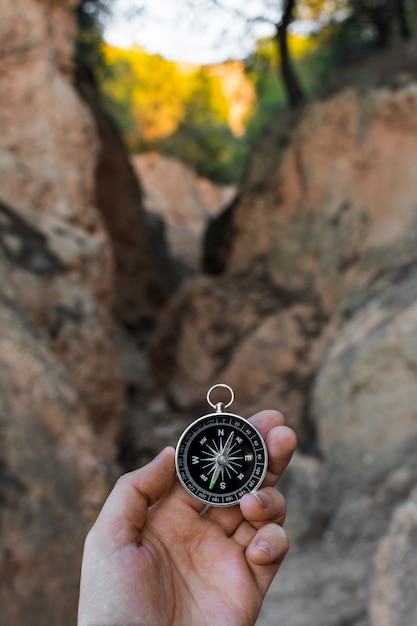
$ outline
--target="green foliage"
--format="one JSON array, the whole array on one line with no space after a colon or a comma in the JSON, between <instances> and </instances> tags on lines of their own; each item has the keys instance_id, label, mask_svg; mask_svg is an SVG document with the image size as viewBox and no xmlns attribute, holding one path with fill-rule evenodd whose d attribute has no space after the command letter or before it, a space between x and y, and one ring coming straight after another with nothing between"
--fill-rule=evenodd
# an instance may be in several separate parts
<instances>
[{"instance_id":1,"label":"green foliage","mask_svg":"<svg viewBox=\"0 0 417 626\"><path fill-rule=\"evenodd\" d=\"M345 67L365 57L372 49L371 44L364 35L362 27L354 20L348 19L341 23L329 24L316 36L317 45L311 53L307 55L303 61L303 68L306 74L310 76L313 81L311 87L313 92L324 85Z\"/></svg>"},{"instance_id":2,"label":"green foliage","mask_svg":"<svg viewBox=\"0 0 417 626\"><path fill-rule=\"evenodd\" d=\"M227 124L214 125L206 121L197 122L186 115L177 130L164 141L156 144L155 148L162 153L174 156L189 164L201 175L220 183L227 183L239 181L242 176L247 156L246 143L244 139L235 137Z\"/></svg>"},{"instance_id":3,"label":"green foliage","mask_svg":"<svg viewBox=\"0 0 417 626\"><path fill-rule=\"evenodd\" d=\"M255 50L246 60L246 71L248 76L254 85L259 99L270 99L275 92L279 83L278 69L279 63L277 47L274 38L269 37L258 40Z\"/></svg>"},{"instance_id":4,"label":"green foliage","mask_svg":"<svg viewBox=\"0 0 417 626\"><path fill-rule=\"evenodd\" d=\"M154 147L161 152L179 158L193 167L201 174L216 181L226 183L239 179L242 172L242 158L241 141L233 135L227 122L228 114L228 107L225 98L221 96L221 86L217 77L207 75L202 69L193 74L191 88L186 101L182 120L174 132L166 138L155 143Z\"/></svg>"},{"instance_id":5,"label":"green foliage","mask_svg":"<svg viewBox=\"0 0 417 626\"><path fill-rule=\"evenodd\" d=\"M105 66L98 71L99 82L107 110L116 120L130 151L135 153L153 150L179 158L196 169L200 174L225 182L235 181L241 176L243 163L242 141L234 136L228 124L229 104L223 93L220 79L202 68L170 62L157 55L148 54L138 46L126 51L105 45L104 50Z\"/></svg>"},{"instance_id":6,"label":"green foliage","mask_svg":"<svg viewBox=\"0 0 417 626\"><path fill-rule=\"evenodd\" d=\"M250 120L247 129L247 142L249 146L253 145L262 130L269 125L272 119L287 106L287 98L280 72L280 61L275 37L268 37L259 40L254 51L246 61L246 69L248 76L255 86L257 97L257 110ZM310 69L305 68L305 58L317 44L312 37L301 36L290 34L288 38L288 42L295 69L302 82L304 87L309 94L313 88L314 79Z\"/></svg>"},{"instance_id":7,"label":"green foliage","mask_svg":"<svg viewBox=\"0 0 417 626\"><path fill-rule=\"evenodd\" d=\"M77 10L79 25L78 56L94 73L98 81L107 110L117 122L128 148L132 152L155 150L181 159L193 167L201 174L221 182L236 182L242 178L248 155L263 128L286 106L286 95L280 75L280 61L276 39L272 37L259 40L255 50L245 61L245 72L256 93L256 107L247 119L244 135L238 136L232 132L230 124L230 102L224 94L223 85L219 77L208 69L172 63L157 55L148 54L139 47L123 50L104 45L102 38L102 24L108 14L112 0L83 0ZM299 0L297 7L298 15L324 25L315 34L307 37L288 33L288 46L297 75L307 95L311 96L341 69L370 53L378 39L378 26L375 22L375 17L382 6L395 0L316 0ZM413 30L417 25L417 0L409 0L409 4L404 4L408 26ZM389 27L389 38L394 41L405 35L397 18Z\"/></svg>"},{"instance_id":8,"label":"green foliage","mask_svg":"<svg viewBox=\"0 0 417 626\"><path fill-rule=\"evenodd\" d=\"M126 51L105 45L103 49L106 62L105 70L99 73L99 83L108 109L113 115L122 131L129 149L134 152L150 149L152 142L173 132L177 126L183 114L186 85L176 65L166 61L158 55L149 55L138 46Z\"/></svg>"},{"instance_id":9,"label":"green foliage","mask_svg":"<svg viewBox=\"0 0 417 626\"><path fill-rule=\"evenodd\" d=\"M76 52L78 60L85 67L94 73L104 65L104 59L102 53L103 29L103 25L110 14L110 7L113 0L81 0L76 8L76 14L78 26L78 34L76 44Z\"/></svg>"}]
</instances>

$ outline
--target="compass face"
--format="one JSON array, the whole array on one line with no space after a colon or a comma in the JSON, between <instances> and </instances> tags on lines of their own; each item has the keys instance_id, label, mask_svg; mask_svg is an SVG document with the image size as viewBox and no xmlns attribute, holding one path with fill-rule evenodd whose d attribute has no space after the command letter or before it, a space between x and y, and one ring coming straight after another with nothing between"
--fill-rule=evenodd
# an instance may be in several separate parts
<instances>
[{"instance_id":1,"label":"compass face","mask_svg":"<svg viewBox=\"0 0 417 626\"><path fill-rule=\"evenodd\" d=\"M239 416L229 413L221 412L206 415L195 421L185 430L178 443L176 451L176 464L178 477L184 488L199 500L212 506L228 506L238 503L245 494L256 490L264 479L267 467L267 451L262 437L251 423Z\"/></svg>"}]
</instances>

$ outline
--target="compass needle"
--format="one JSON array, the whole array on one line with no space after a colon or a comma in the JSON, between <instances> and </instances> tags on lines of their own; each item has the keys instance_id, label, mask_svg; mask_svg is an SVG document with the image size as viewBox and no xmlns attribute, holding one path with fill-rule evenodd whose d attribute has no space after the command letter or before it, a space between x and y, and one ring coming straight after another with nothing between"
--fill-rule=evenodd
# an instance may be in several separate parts
<instances>
[{"instance_id":1,"label":"compass needle","mask_svg":"<svg viewBox=\"0 0 417 626\"><path fill-rule=\"evenodd\" d=\"M222 452L223 455L228 455L229 451L231 450L233 438L234 436L234 432L232 431L229 436Z\"/></svg>"},{"instance_id":2,"label":"compass needle","mask_svg":"<svg viewBox=\"0 0 417 626\"><path fill-rule=\"evenodd\" d=\"M214 471L209 487L210 490L214 488L215 484L220 473L222 468L221 467L219 464L216 464Z\"/></svg>"}]
</instances>

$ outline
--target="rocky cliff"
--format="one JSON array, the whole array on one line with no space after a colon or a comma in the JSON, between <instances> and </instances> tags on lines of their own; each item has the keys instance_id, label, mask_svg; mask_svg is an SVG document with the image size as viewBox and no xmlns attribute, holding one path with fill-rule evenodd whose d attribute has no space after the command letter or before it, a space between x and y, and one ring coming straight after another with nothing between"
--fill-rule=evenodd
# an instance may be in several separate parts
<instances>
[{"instance_id":1,"label":"rocky cliff","mask_svg":"<svg viewBox=\"0 0 417 626\"><path fill-rule=\"evenodd\" d=\"M182 272L169 258L160 233L144 214L142 191L113 126L102 113L92 82L74 66L74 1L2 0L0 53L0 117L0 534L1 622L10 625L74 624L82 540L116 473L145 461L166 443L174 444L185 423L203 412L207 387L221 381L235 387L237 412L245 414L269 406L282 409L299 435L300 449L281 485L288 498L288 528L294 546L271 589L258 625L319 626L408 626L415 623L416 536L417 350L417 57L415 41L402 49L401 63L393 64L391 55L362 70L362 80L343 86L295 114L279 118L260 141L241 192L226 213L211 223L205 257L211 274L196 275L182 282ZM390 67L390 76L376 79L377 67Z\"/></svg>"},{"instance_id":2,"label":"rocky cliff","mask_svg":"<svg viewBox=\"0 0 417 626\"><path fill-rule=\"evenodd\" d=\"M267 131L254 154L243 192L228 218L229 245L227 255L223 246L219 252L224 270L218 277L201 276L187 283L170 304L154 339L152 358L154 375L166 391L172 406L190 413L198 411L205 389L219 380L235 388L240 411L249 412L269 406L280 407L298 433L301 449L282 485L289 502L288 527L295 546L273 588L258 624L290 624L318 626L342 624L399 626L414 623L416 606L412 591L404 584L404 577L415 578L417 573L408 556L415 547L415 441L417 434L417 126L416 42L401 50L400 59L407 58L407 71L397 63L395 75L346 85L295 114L282 117ZM389 57L380 57L380 69Z\"/></svg>"},{"instance_id":3,"label":"rocky cliff","mask_svg":"<svg viewBox=\"0 0 417 626\"><path fill-rule=\"evenodd\" d=\"M73 1L1 1L0 52L0 394L0 535L1 623L11 625L75 624L81 551L84 537L119 468L114 467L127 408L126 387L116 342L116 319L121 328L149 326L170 288L170 270L154 255L141 206L141 192L120 140L90 102L87 106L75 88L74 48L76 31ZM102 191L110 176L120 184L116 196ZM109 145L113 161L108 163Z\"/></svg>"},{"instance_id":4,"label":"rocky cliff","mask_svg":"<svg viewBox=\"0 0 417 626\"><path fill-rule=\"evenodd\" d=\"M153 153L147 153L133 156L133 166L143 189L143 203L146 212L161 219L166 229L166 239L171 255L184 265L184 271L188 270L188 274L200 270L202 262L203 236L210 220L220 214L235 198L238 192L237 185L216 185L208 179L200 176L191 168L177 159Z\"/></svg>"},{"instance_id":5,"label":"rocky cliff","mask_svg":"<svg viewBox=\"0 0 417 626\"><path fill-rule=\"evenodd\" d=\"M320 430L320 445L328 449L327 437L333 438L337 424L327 388L323 394L316 386L322 379L334 389L334 362L318 380L316 375L332 336L342 341L342 326L351 337L357 324L361 325L363 337L393 317L388 313L379 313L374 323L355 320L368 307L375 309L380 295L389 287L400 290L400 280L407 280L415 262L417 232L415 186L415 165L416 135L413 129L417 101L415 83L411 82L399 90L381 89L363 93L348 87L330 99L313 104L296 120L290 119L283 128L282 121L270 132L254 157L244 194L233 215L234 236L225 275L215 280L205 277L190 283L171 306L156 349L156 372L166 372L165 382L176 405L187 407L198 401L207 385L219 377L235 387L242 386L241 399L245 406L255 409L262 405L278 403L289 416L307 447L313 444L308 426L311 421L313 391L318 404L316 424ZM181 334L175 333L177 344L172 352L171 319L181 326ZM352 375L357 364L352 364L346 380L355 385ZM390 439L390 414L387 410L386 437ZM414 421L404 418L409 427L413 428ZM349 420L344 419L343 436ZM334 346L326 361L337 351Z\"/></svg>"}]
</instances>

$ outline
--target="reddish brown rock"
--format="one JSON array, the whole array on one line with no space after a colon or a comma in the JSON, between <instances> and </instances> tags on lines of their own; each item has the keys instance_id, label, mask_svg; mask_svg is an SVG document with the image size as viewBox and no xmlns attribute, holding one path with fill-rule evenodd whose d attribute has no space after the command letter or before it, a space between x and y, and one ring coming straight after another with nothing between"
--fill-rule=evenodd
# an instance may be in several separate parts
<instances>
[{"instance_id":1,"label":"reddish brown rock","mask_svg":"<svg viewBox=\"0 0 417 626\"><path fill-rule=\"evenodd\" d=\"M111 241L114 258L114 309L117 320L137 336L143 340L156 322L160 309L184 277L181 269L170 256L162 233L158 224L154 224L144 210L144 194L125 148L121 137L112 119L104 112L94 79L83 67L77 67L77 88L93 113L99 144L95 177L97 206ZM169 176L169 172L162 175L162 180Z\"/></svg>"},{"instance_id":2,"label":"reddish brown rock","mask_svg":"<svg viewBox=\"0 0 417 626\"><path fill-rule=\"evenodd\" d=\"M82 545L85 536L108 489L125 407L125 393L114 342L113 299L113 251L95 202L95 177L97 138L92 116L73 87L74 2L47 3L28 0L18 3L7 0L1 6L0 91L0 437L0 541L1 619L9 625L75 624Z\"/></svg>"},{"instance_id":3,"label":"reddish brown rock","mask_svg":"<svg viewBox=\"0 0 417 626\"><path fill-rule=\"evenodd\" d=\"M155 213L163 218L166 224L167 232L167 239L172 255L196 270L200 267L203 234L206 227L208 219L216 215L228 204L234 199L238 188L234 185L217 186L207 179L199 176L189 167L175 158L162 156L155 153L133 156L133 164L144 191L144 208L151 213Z\"/></svg>"},{"instance_id":4,"label":"reddish brown rock","mask_svg":"<svg viewBox=\"0 0 417 626\"><path fill-rule=\"evenodd\" d=\"M199 278L189 284L170 307L155 343L155 373L162 370L169 395L178 406L191 407L210 385L221 380L242 388L246 406L251 410L270 404L283 409L303 442L310 441L311 450L317 445L311 400L314 380L329 343L344 323L344 316L362 306L367 290L386 274L417 263L417 235L415 178L417 87L412 78L395 90L384 87L367 91L349 87L274 124L254 155L242 195L232 212L228 259L224 260L225 274L215 279ZM410 426L413 431L414 417L404 415ZM335 399L342 390L333 384ZM387 352L380 357L386 362Z\"/></svg>"},{"instance_id":5,"label":"reddish brown rock","mask_svg":"<svg viewBox=\"0 0 417 626\"><path fill-rule=\"evenodd\" d=\"M19 259L26 259L25 254L8 254L9 272L8 281L0 287L5 294L14 286L16 304L24 310L66 367L75 387L88 407L90 416L98 428L114 428L123 408L123 389L119 369L114 356L112 308L113 304L113 252L101 218L96 208L94 175L96 166L97 138L91 113L81 101L72 84L75 26L72 2L53 4L26 0L18 5L11 1L3 2L0 82L8 87L0 92L0 177L1 199L6 209L13 212L12 216L3 213L3 226L16 251L25 246L29 231L54 256L55 264L39 268L36 253L22 264Z\"/></svg>"},{"instance_id":6,"label":"reddish brown rock","mask_svg":"<svg viewBox=\"0 0 417 626\"><path fill-rule=\"evenodd\" d=\"M417 136L415 132L415 113L417 106L417 84L412 81L395 91L385 88L369 91L359 91L352 87L346 88L327 100L314 102L296 121L289 121L290 127L277 126L264 141L254 158L247 185L247 192L234 212L234 226L239 235L234 241L229 266L230 273L240 271L260 256L265 259L269 276L278 287L295 292L314 292L319 298L324 311L334 312L340 302L380 273L415 259L417 229L415 213L414 158L417 148ZM277 143L283 145L278 161L274 147Z\"/></svg>"}]
</instances>

